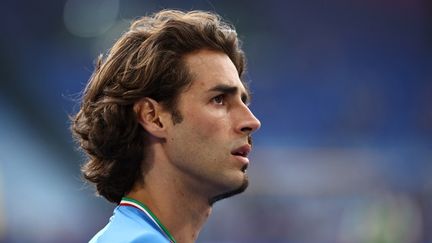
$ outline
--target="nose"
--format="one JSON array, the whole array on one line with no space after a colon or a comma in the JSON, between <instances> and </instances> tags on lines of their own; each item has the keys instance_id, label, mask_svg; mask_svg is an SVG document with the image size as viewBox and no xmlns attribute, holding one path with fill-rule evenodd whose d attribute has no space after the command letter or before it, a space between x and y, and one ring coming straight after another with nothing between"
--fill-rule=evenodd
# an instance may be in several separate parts
<instances>
[{"instance_id":1,"label":"nose","mask_svg":"<svg viewBox=\"0 0 432 243\"><path fill-rule=\"evenodd\" d=\"M238 125L237 130L241 133L251 134L257 130L261 127L261 123L255 116L249 108L245 105L242 110L244 111L240 113L239 120L240 121Z\"/></svg>"}]
</instances>

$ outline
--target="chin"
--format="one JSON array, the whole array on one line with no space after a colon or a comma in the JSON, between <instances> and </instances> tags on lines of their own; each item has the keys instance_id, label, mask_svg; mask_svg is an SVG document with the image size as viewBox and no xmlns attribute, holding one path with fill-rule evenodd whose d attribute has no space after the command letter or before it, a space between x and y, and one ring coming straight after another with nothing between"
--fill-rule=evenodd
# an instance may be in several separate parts
<instances>
[{"instance_id":1,"label":"chin","mask_svg":"<svg viewBox=\"0 0 432 243\"><path fill-rule=\"evenodd\" d=\"M225 192L210 198L209 203L211 205L212 205L216 202L226 198L228 198L241 193L245 191L247 188L249 184L248 177L246 173L240 186L230 191Z\"/></svg>"}]
</instances>

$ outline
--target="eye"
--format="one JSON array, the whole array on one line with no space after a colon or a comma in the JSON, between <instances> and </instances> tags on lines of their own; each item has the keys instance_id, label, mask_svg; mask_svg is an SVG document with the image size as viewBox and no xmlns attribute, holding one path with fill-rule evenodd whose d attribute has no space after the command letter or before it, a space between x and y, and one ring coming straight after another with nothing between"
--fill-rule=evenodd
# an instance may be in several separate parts
<instances>
[{"instance_id":1,"label":"eye","mask_svg":"<svg viewBox=\"0 0 432 243\"><path fill-rule=\"evenodd\" d=\"M242 95L241 99L243 103L247 106L251 105L250 104L250 101L248 96L244 95Z\"/></svg>"},{"instance_id":2,"label":"eye","mask_svg":"<svg viewBox=\"0 0 432 243\"><path fill-rule=\"evenodd\" d=\"M222 94L217 96L213 98L212 97L212 101L214 104L223 105L224 105L224 95Z\"/></svg>"}]
</instances>

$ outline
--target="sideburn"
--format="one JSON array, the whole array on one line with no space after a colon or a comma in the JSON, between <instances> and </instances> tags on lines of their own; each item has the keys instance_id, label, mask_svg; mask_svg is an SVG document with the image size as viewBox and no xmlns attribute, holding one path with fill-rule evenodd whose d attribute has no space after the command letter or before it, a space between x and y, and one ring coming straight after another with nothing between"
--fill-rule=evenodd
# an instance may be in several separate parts
<instances>
[{"instance_id":1,"label":"sideburn","mask_svg":"<svg viewBox=\"0 0 432 243\"><path fill-rule=\"evenodd\" d=\"M173 125L175 125L182 122L183 121L183 117L179 110L177 109L175 109L171 112Z\"/></svg>"}]
</instances>

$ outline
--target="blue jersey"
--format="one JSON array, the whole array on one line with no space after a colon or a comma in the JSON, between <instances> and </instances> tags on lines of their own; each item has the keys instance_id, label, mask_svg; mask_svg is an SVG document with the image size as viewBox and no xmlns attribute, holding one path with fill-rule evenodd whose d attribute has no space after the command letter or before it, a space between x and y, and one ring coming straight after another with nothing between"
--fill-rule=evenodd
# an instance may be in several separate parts
<instances>
[{"instance_id":1,"label":"blue jersey","mask_svg":"<svg viewBox=\"0 0 432 243\"><path fill-rule=\"evenodd\" d=\"M115 208L113 216L110 219L109 223L90 240L90 243L137 243L143 242L144 243L171 243L175 241L164 226L160 222L156 217L145 205L135 200L128 198L123 198L120 204Z\"/></svg>"}]
</instances>

